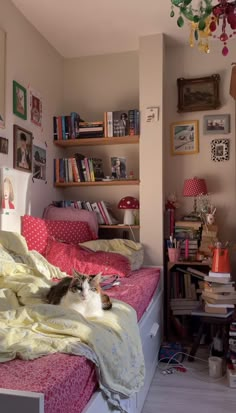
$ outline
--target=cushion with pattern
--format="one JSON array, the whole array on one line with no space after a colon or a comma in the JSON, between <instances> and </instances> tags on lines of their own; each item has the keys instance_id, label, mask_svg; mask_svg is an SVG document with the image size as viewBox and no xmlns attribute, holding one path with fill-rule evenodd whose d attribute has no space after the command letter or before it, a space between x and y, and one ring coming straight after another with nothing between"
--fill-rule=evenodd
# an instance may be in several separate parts
<instances>
[{"instance_id":1,"label":"cushion with pattern","mask_svg":"<svg viewBox=\"0 0 236 413\"><path fill-rule=\"evenodd\" d=\"M47 220L27 215L23 215L21 222L21 234L25 237L29 250L35 250L44 255L45 255L47 243L50 236L62 241L73 244L77 244L88 241L94 239L93 234L87 222L73 221L59 221Z\"/></svg>"}]
</instances>

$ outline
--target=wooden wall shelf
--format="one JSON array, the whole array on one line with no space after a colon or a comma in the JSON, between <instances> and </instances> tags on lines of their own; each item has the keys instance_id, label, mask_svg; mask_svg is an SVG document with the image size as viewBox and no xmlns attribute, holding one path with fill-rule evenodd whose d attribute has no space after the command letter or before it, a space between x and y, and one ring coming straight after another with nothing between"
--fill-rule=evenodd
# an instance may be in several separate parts
<instances>
[{"instance_id":1,"label":"wooden wall shelf","mask_svg":"<svg viewBox=\"0 0 236 413\"><path fill-rule=\"evenodd\" d=\"M115 137L109 138L105 137L99 138L74 139L62 140L56 140L54 141L54 145L61 147L67 147L90 146L104 145L131 144L135 144L139 143L139 138L138 134L133 136Z\"/></svg>"},{"instance_id":2,"label":"wooden wall shelf","mask_svg":"<svg viewBox=\"0 0 236 413\"><path fill-rule=\"evenodd\" d=\"M88 182L74 182L58 183L54 183L54 186L57 187L77 187L96 186L114 186L135 185L139 185L140 181L138 180L133 179L131 180L118 180L104 181L100 181L92 182L94 181Z\"/></svg>"},{"instance_id":3,"label":"wooden wall shelf","mask_svg":"<svg viewBox=\"0 0 236 413\"><path fill-rule=\"evenodd\" d=\"M129 225L131 226L127 225L99 225L99 228L106 229L140 229L140 226L138 225Z\"/></svg>"}]
</instances>

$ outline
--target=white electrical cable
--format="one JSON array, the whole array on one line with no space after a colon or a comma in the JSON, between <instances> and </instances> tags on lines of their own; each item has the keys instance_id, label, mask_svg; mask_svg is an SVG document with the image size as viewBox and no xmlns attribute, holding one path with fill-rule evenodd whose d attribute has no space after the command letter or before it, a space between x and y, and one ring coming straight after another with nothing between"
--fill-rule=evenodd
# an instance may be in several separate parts
<instances>
[{"instance_id":1,"label":"white electrical cable","mask_svg":"<svg viewBox=\"0 0 236 413\"><path fill-rule=\"evenodd\" d=\"M225 376L226 374L219 378L215 379L210 378L207 380L204 379L194 375L193 372L196 371L200 372L205 370L208 369L208 360L203 359L198 357L189 355L188 353L181 352L177 352L169 358L165 357L159 360L157 364L157 368L163 372L169 373L168 372L168 370L174 370L170 372L174 372L176 367L184 368L184 369L192 374L194 378L199 379L197 380L203 381L209 383L213 383L222 380ZM200 370L192 369L185 365L177 359L175 357L179 355L182 355L190 357L194 359L202 361L207 364L207 368L206 366L205 368ZM168 363L162 368L158 365L163 361L168 359ZM175 363L177 364L169 364L173 361L177 362Z\"/></svg>"}]
</instances>

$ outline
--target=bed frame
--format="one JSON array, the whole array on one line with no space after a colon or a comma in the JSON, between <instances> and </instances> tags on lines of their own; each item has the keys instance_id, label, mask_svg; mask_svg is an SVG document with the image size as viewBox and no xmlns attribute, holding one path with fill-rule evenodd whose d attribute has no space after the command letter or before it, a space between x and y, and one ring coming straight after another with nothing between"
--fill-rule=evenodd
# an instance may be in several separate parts
<instances>
[{"instance_id":1,"label":"bed frame","mask_svg":"<svg viewBox=\"0 0 236 413\"><path fill-rule=\"evenodd\" d=\"M138 393L128 399L122 400L122 407L129 413L141 413L152 379L154 375L157 363L159 350L162 341L163 333L163 267L158 267L161 271L161 277L156 291L150 303L140 321L139 326L143 350L145 361L146 373L144 385ZM44 413L44 395L40 393L20 391L16 391L5 389L0 389L0 401L1 411L9 413L17 413L21 412L28 413ZM111 410L102 395L101 391L96 391L81 413L118 413L118 410Z\"/></svg>"}]
</instances>

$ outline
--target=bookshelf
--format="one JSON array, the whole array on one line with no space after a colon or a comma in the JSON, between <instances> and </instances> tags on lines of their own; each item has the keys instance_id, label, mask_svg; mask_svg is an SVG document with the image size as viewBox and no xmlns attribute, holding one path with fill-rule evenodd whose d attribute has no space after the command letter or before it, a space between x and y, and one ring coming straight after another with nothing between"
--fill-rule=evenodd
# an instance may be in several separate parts
<instances>
[{"instance_id":1,"label":"bookshelf","mask_svg":"<svg viewBox=\"0 0 236 413\"><path fill-rule=\"evenodd\" d=\"M67 148L71 147L90 146L111 145L135 144L139 144L139 138L138 134L133 136L116 137L108 138L109 137L96 138L90 137L92 138L78 139L58 140L54 140L54 145L61 147L65 147Z\"/></svg>"},{"instance_id":2,"label":"bookshelf","mask_svg":"<svg viewBox=\"0 0 236 413\"><path fill-rule=\"evenodd\" d=\"M107 147L109 146L113 147L115 145L119 146L128 145L138 145L140 140L140 135L130 135L132 136L108 137L96 137L69 139L64 139L54 140L53 144L64 151L76 148L84 147L86 150L86 147L93 147L93 157L96 152L96 147L100 148L100 152L99 156L101 157L101 151L103 146ZM140 179L115 179L110 181L105 181L101 180L97 181L75 182L54 182L54 187L64 189L69 188L73 189L80 188L87 188L94 187L100 188L105 190L107 186L108 187L122 187L120 186L129 187L138 187L140 183ZM135 225L129 226L120 224L118 225L99 225L99 229L122 230L133 231L131 230L139 231L140 227L139 225Z\"/></svg>"},{"instance_id":3,"label":"bookshelf","mask_svg":"<svg viewBox=\"0 0 236 413\"><path fill-rule=\"evenodd\" d=\"M167 263L166 286L166 294L165 299L166 303L165 307L166 333L166 337L168 340L171 336L171 327L174 316L171 307L171 290L174 284L174 275L177 271L178 273L178 268L180 268L186 270L188 266L189 267L195 268L207 273L210 267L209 262L191 261L177 261L175 262L169 262ZM181 277L184 277L184 274L182 273ZM182 286L181 282L178 286Z\"/></svg>"},{"instance_id":4,"label":"bookshelf","mask_svg":"<svg viewBox=\"0 0 236 413\"><path fill-rule=\"evenodd\" d=\"M54 186L57 187L73 187L96 186L112 186L131 185L139 185L140 181L134 179L130 180L126 179L128 180L120 180L102 181L98 181L92 182L94 181L82 182L75 182L59 183L55 183Z\"/></svg>"}]
</instances>

